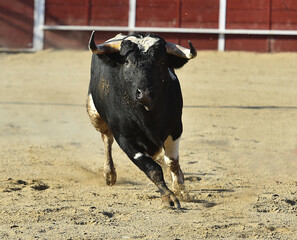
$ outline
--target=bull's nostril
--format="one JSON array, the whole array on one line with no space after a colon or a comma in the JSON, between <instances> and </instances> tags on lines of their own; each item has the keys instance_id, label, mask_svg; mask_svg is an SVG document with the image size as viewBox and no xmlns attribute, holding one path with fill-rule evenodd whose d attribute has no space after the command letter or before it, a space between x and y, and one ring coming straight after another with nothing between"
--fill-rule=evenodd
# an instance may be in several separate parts
<instances>
[{"instance_id":1,"label":"bull's nostril","mask_svg":"<svg viewBox=\"0 0 297 240\"><path fill-rule=\"evenodd\" d=\"M136 94L137 99L141 99L143 96L143 94L141 90L139 89L137 89Z\"/></svg>"}]
</instances>

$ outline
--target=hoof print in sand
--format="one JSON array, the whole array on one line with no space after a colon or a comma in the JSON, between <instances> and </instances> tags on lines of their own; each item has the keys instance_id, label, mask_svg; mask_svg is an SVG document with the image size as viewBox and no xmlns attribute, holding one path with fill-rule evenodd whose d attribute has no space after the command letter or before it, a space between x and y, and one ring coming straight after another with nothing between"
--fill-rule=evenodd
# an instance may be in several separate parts
<instances>
[{"instance_id":1,"label":"hoof print in sand","mask_svg":"<svg viewBox=\"0 0 297 240\"><path fill-rule=\"evenodd\" d=\"M14 180L11 178L8 179L8 180L3 183L3 186L2 191L5 192L10 192L19 191L26 187L29 184L25 181L21 180Z\"/></svg>"},{"instance_id":2,"label":"hoof print in sand","mask_svg":"<svg viewBox=\"0 0 297 240\"><path fill-rule=\"evenodd\" d=\"M15 180L11 178L10 178L4 182L0 183L3 186L0 186L0 189L2 189L2 192L9 192L20 191L29 186L33 189L39 191L45 190L49 188L49 186L41 181L39 180L33 180L29 182L22 180Z\"/></svg>"},{"instance_id":3,"label":"hoof print in sand","mask_svg":"<svg viewBox=\"0 0 297 240\"><path fill-rule=\"evenodd\" d=\"M201 177L193 176L189 176L184 178L186 181L193 182L199 182L203 179Z\"/></svg>"},{"instance_id":4,"label":"hoof print in sand","mask_svg":"<svg viewBox=\"0 0 297 240\"><path fill-rule=\"evenodd\" d=\"M48 189L49 187L48 185L39 180L33 180L31 186L31 188L38 191L42 191Z\"/></svg>"}]
</instances>

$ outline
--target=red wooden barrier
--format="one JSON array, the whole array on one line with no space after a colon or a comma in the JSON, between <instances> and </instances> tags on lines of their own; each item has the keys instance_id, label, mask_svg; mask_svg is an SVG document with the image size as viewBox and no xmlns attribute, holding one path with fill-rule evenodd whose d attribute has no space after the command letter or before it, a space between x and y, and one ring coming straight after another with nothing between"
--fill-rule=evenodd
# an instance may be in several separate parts
<instances>
[{"instance_id":1,"label":"red wooden barrier","mask_svg":"<svg viewBox=\"0 0 297 240\"><path fill-rule=\"evenodd\" d=\"M297 0L273 0L271 6L271 29L286 30L297 30ZM270 41L270 51L274 52L285 51L297 51L297 36L271 36Z\"/></svg>"},{"instance_id":2,"label":"red wooden barrier","mask_svg":"<svg viewBox=\"0 0 297 240\"><path fill-rule=\"evenodd\" d=\"M271 6L271 29L286 30L297 30L297 1L295 0L273 0Z\"/></svg>"},{"instance_id":3,"label":"red wooden barrier","mask_svg":"<svg viewBox=\"0 0 297 240\"><path fill-rule=\"evenodd\" d=\"M141 27L174 27L197 28L218 28L219 0L189 0L185 1L177 0L167 0L161 1L153 0L137 0L136 22L136 26ZM199 34L189 34L159 33L159 35L163 37L168 41L182 44L186 46L189 44L187 42L190 38L192 42L198 49L217 49L217 35L207 34L197 35Z\"/></svg>"},{"instance_id":4,"label":"red wooden barrier","mask_svg":"<svg viewBox=\"0 0 297 240\"><path fill-rule=\"evenodd\" d=\"M129 0L75 0L59 1L61 0L47 0L45 10L45 25L86 25L109 26L127 26L128 20ZM45 48L70 48L74 49L81 48L87 48L90 32L80 31L45 31L45 39L44 43ZM114 36L118 33L112 32L101 32L96 34L96 41L100 43Z\"/></svg>"},{"instance_id":5,"label":"red wooden barrier","mask_svg":"<svg viewBox=\"0 0 297 240\"><path fill-rule=\"evenodd\" d=\"M264 29L287 30L297 30L297 0L251 0L247 1L237 0L228 0L227 5L227 10L226 29ZM297 36L268 36L246 35L226 35L225 50L239 50L263 52L272 51L297 51Z\"/></svg>"},{"instance_id":6,"label":"red wooden barrier","mask_svg":"<svg viewBox=\"0 0 297 240\"><path fill-rule=\"evenodd\" d=\"M34 0L0 0L0 48L31 48L33 44L33 20L34 4Z\"/></svg>"},{"instance_id":7,"label":"red wooden barrier","mask_svg":"<svg viewBox=\"0 0 297 240\"><path fill-rule=\"evenodd\" d=\"M97 1L93 0L90 3L89 8L90 6L89 23L85 25L109 26L127 26L128 22L129 2L129 0L99 0L101 1L95 0Z\"/></svg>"},{"instance_id":8,"label":"red wooden barrier","mask_svg":"<svg viewBox=\"0 0 297 240\"><path fill-rule=\"evenodd\" d=\"M227 11L226 28L233 29L269 29L270 15L270 0L251 0L247 1L237 0L228 0L227 5Z\"/></svg>"},{"instance_id":9,"label":"red wooden barrier","mask_svg":"<svg viewBox=\"0 0 297 240\"><path fill-rule=\"evenodd\" d=\"M207 0L209 1L201 0L190 0L186 1L182 1L181 4L181 22L180 27L189 28L218 28L219 5L219 0Z\"/></svg>"},{"instance_id":10,"label":"red wooden barrier","mask_svg":"<svg viewBox=\"0 0 297 240\"><path fill-rule=\"evenodd\" d=\"M220 0L137 0L136 11L136 27L197 28L207 28L218 29ZM57 0L46 0L45 13L45 25L72 25L95 26L128 26L129 12L129 0L69 0L65 1ZM227 0L226 19L226 29L293 30L297 30L297 0ZM0 0L0 47L11 48L25 48L32 47L33 35L33 20L34 0ZM240 35L229 34L225 35L225 50L240 50L266 52L271 51L297 51L297 36ZM80 31L69 31L45 30L44 48L87 48L90 32ZM170 33L158 33L167 40L187 46L187 40L191 39L198 50L205 49L216 50L218 46L218 34L192 34ZM114 36L117 32L101 32L96 35L96 41L100 43Z\"/></svg>"},{"instance_id":11,"label":"red wooden barrier","mask_svg":"<svg viewBox=\"0 0 297 240\"><path fill-rule=\"evenodd\" d=\"M136 13L136 26L141 27L179 27L180 23L179 10L179 0L165 0L161 1L153 0L141 0L137 2Z\"/></svg>"},{"instance_id":12,"label":"red wooden barrier","mask_svg":"<svg viewBox=\"0 0 297 240\"><path fill-rule=\"evenodd\" d=\"M46 0L45 15L46 16L45 21L45 25L87 25L110 26L127 26L128 20L129 0L87 0L69 0L65 1L55 0Z\"/></svg>"}]
</instances>

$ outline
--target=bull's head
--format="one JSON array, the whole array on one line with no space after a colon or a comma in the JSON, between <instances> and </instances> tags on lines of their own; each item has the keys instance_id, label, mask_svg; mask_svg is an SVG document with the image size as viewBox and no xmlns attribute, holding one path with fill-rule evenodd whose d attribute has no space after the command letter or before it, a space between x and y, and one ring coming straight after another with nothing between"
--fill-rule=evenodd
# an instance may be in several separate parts
<instances>
[{"instance_id":1,"label":"bull's head","mask_svg":"<svg viewBox=\"0 0 297 240\"><path fill-rule=\"evenodd\" d=\"M126 84L130 85L131 92L129 94L133 99L145 107L146 110L150 111L159 97L162 93L167 81L177 80L171 69L182 67L188 60L196 57L197 53L191 42L189 41L190 50L179 45L167 42L158 36L153 34L145 35L136 34L127 36L120 34L100 45L96 45L94 39L94 30L90 36L89 48L95 55L101 55L118 56L110 58L114 61L121 67L122 76Z\"/></svg>"}]
</instances>

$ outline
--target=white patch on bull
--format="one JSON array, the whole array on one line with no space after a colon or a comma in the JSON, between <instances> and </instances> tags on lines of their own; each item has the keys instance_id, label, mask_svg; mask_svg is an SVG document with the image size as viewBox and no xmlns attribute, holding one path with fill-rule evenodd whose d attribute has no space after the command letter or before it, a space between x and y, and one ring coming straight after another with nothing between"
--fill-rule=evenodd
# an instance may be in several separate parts
<instances>
[{"instance_id":1,"label":"white patch on bull","mask_svg":"<svg viewBox=\"0 0 297 240\"><path fill-rule=\"evenodd\" d=\"M172 80L177 80L177 78L175 74L174 74L170 68L168 68L169 75Z\"/></svg>"},{"instance_id":2,"label":"white patch on bull","mask_svg":"<svg viewBox=\"0 0 297 240\"><path fill-rule=\"evenodd\" d=\"M146 153L142 154L144 153L139 152L134 155L134 159L138 160L137 159L144 156L148 157L150 156Z\"/></svg>"},{"instance_id":3,"label":"white patch on bull","mask_svg":"<svg viewBox=\"0 0 297 240\"><path fill-rule=\"evenodd\" d=\"M173 139L171 135L170 134L164 143L165 152L165 156L169 159L166 159L169 161L171 159L178 159L179 155L179 148L180 136L178 139L174 140Z\"/></svg>"},{"instance_id":4,"label":"white patch on bull","mask_svg":"<svg viewBox=\"0 0 297 240\"><path fill-rule=\"evenodd\" d=\"M183 183L183 179L182 174L176 173L171 171L171 175L173 184L174 187L176 184L177 183ZM170 166L173 160L169 158L166 156L164 156L164 160L167 166L169 166L170 169Z\"/></svg>"},{"instance_id":5,"label":"white patch on bull","mask_svg":"<svg viewBox=\"0 0 297 240\"><path fill-rule=\"evenodd\" d=\"M134 159L137 159L143 156L144 156L144 154L139 152L134 155Z\"/></svg>"},{"instance_id":6,"label":"white patch on bull","mask_svg":"<svg viewBox=\"0 0 297 240\"><path fill-rule=\"evenodd\" d=\"M93 97L92 99L92 94L90 94L88 95L87 104L88 108L87 109L90 116L95 118L99 117L99 114L94 104Z\"/></svg>"},{"instance_id":7,"label":"white patch on bull","mask_svg":"<svg viewBox=\"0 0 297 240\"><path fill-rule=\"evenodd\" d=\"M171 171L172 180L173 184L173 188L176 188L180 186L184 182L183 177L183 172L182 174L178 161L179 163L179 146L180 138L173 140L172 136L169 136L164 143L165 152L164 156L164 160L167 165Z\"/></svg>"},{"instance_id":8,"label":"white patch on bull","mask_svg":"<svg viewBox=\"0 0 297 240\"><path fill-rule=\"evenodd\" d=\"M124 40L129 40L134 43L137 44L139 49L144 52L147 52L149 48L155 44L155 43L159 41L159 39L148 36L140 38L138 38L134 36L131 36L127 38Z\"/></svg>"}]
</instances>

